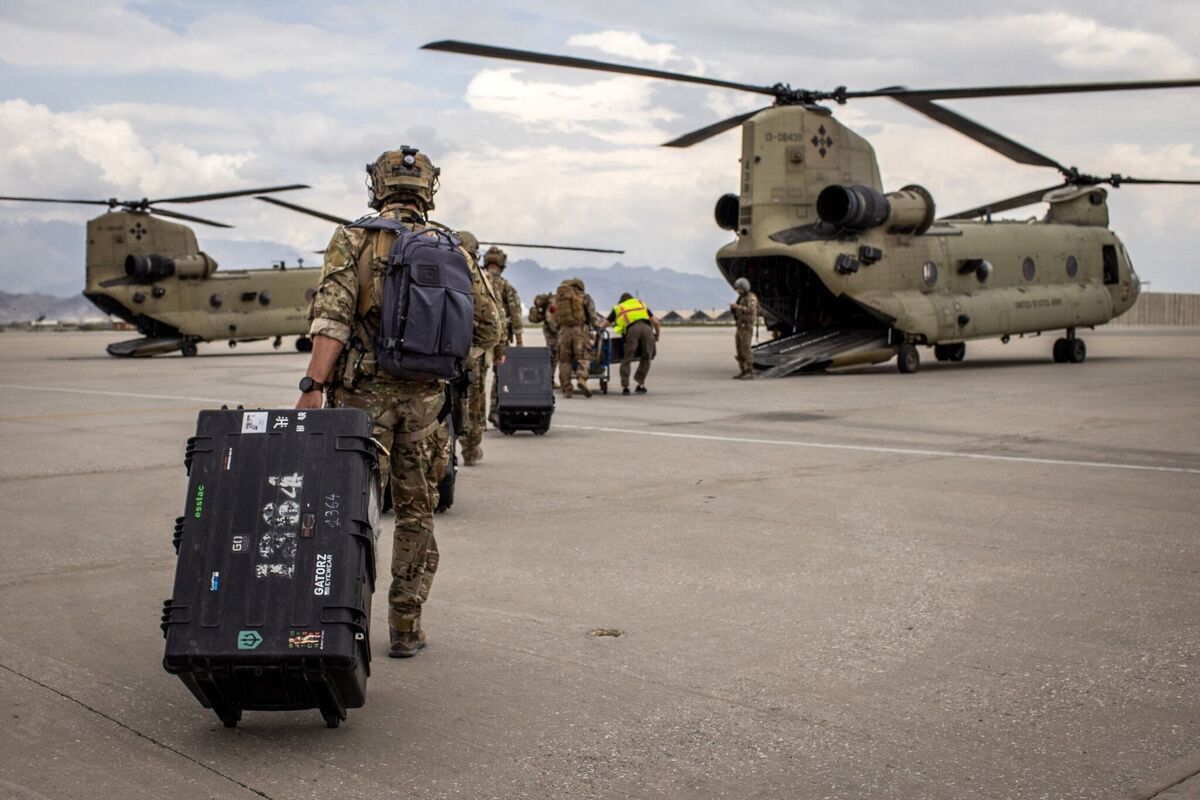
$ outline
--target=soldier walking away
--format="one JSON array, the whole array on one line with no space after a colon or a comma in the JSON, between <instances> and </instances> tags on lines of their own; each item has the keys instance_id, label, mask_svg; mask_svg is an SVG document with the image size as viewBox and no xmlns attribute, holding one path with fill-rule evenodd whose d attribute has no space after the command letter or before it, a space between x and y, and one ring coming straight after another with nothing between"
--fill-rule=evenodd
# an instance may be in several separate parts
<instances>
[{"instance_id":1,"label":"soldier walking away","mask_svg":"<svg viewBox=\"0 0 1200 800\"><path fill-rule=\"evenodd\" d=\"M557 355L558 329L555 315L551 309L553 302L554 294L546 293L537 295L530 307L528 317L530 322L534 324L541 324L546 345L550 349L551 361L551 373L555 389L559 388L557 381Z\"/></svg>"},{"instance_id":2,"label":"soldier walking away","mask_svg":"<svg viewBox=\"0 0 1200 800\"><path fill-rule=\"evenodd\" d=\"M634 378L636 385L636 393L643 394L647 392L645 384L661 330L660 322L642 301L625 292L606 319L606 325L612 325L616 335L623 337L623 354L620 367L620 376L623 395L630 395L630 376L633 359L638 356L638 365Z\"/></svg>"},{"instance_id":3,"label":"soldier walking away","mask_svg":"<svg viewBox=\"0 0 1200 800\"><path fill-rule=\"evenodd\" d=\"M488 350L473 354L467 367L469 381L466 402L465 425L459 433L459 438L462 448L464 466L473 466L483 459L482 439L485 426L485 395L487 375L492 368L493 350ZM478 240L470 231L460 231L459 234L465 248L478 260ZM484 279L490 291L492 287L491 281ZM499 329L504 329L502 320L498 322Z\"/></svg>"},{"instance_id":4,"label":"soldier walking away","mask_svg":"<svg viewBox=\"0 0 1200 800\"><path fill-rule=\"evenodd\" d=\"M381 444L381 477L389 483L396 517L389 598L390 657L410 657L426 645L420 615L438 565L433 513L438 501L437 485L448 466L448 437L438 415L445 402L445 382L438 378L396 377L379 354L403 359L406 355L397 349L376 351L376 337L383 325L383 299L393 242L411 230L437 240L439 257L454 260L470 272L474 320L459 316L454 325L472 325L472 353L494 346L500 334L494 298L475 261L444 228L426 220L437 188L439 170L414 147L385 152L367 168L370 206L377 212L336 230L327 248L321 277L310 311L313 349L296 408L319 409L326 399L331 407L354 407L366 411L373 419L373 434ZM409 331L417 318L409 315Z\"/></svg>"},{"instance_id":5,"label":"soldier walking away","mask_svg":"<svg viewBox=\"0 0 1200 800\"><path fill-rule=\"evenodd\" d=\"M751 352L751 340L758 316L758 299L750 289L749 281L744 277L740 277L733 283L738 295L737 300L729 306L735 317L736 329L735 337L736 349L736 356L740 370L738 375L732 376L736 379L754 379L753 359Z\"/></svg>"},{"instance_id":6,"label":"soldier walking away","mask_svg":"<svg viewBox=\"0 0 1200 800\"><path fill-rule=\"evenodd\" d=\"M507 334L496 347L493 360L489 410L487 419L494 426L498 426L498 365L503 363L507 346L515 341L516 346L523 347L523 328L520 299L515 287L502 276L507 260L507 254L498 247L492 246L484 253L483 266L492 282L494 293L502 307L501 312L506 318L506 326Z\"/></svg>"},{"instance_id":7,"label":"soldier walking away","mask_svg":"<svg viewBox=\"0 0 1200 800\"><path fill-rule=\"evenodd\" d=\"M558 330L558 344L559 378L564 398L573 397L572 372L576 379L576 388L586 397L591 397L592 393L587 385L591 355L591 329L597 322L593 300L586 292L583 281L577 278L565 280L556 290L553 309Z\"/></svg>"}]
</instances>

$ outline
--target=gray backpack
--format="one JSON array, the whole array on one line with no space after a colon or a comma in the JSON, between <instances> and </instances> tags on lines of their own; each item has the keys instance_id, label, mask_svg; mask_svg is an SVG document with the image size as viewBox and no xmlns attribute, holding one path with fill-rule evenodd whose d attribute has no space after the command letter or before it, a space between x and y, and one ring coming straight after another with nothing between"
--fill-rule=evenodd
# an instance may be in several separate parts
<instances>
[{"instance_id":1,"label":"gray backpack","mask_svg":"<svg viewBox=\"0 0 1200 800\"><path fill-rule=\"evenodd\" d=\"M388 374L406 380L453 380L460 375L472 345L474 311L471 272L456 235L434 227L426 227L415 231L394 220L376 218L353 223L350 227L393 231L398 234L390 252L389 267L383 285L379 331L373 343L378 367Z\"/></svg>"}]
</instances>

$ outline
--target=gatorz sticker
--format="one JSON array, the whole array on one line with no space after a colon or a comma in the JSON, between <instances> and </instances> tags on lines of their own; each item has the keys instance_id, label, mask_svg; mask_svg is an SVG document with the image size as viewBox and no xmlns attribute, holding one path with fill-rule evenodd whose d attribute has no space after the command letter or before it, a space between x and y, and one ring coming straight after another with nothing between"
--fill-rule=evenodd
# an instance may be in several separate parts
<instances>
[{"instance_id":1,"label":"gatorz sticker","mask_svg":"<svg viewBox=\"0 0 1200 800\"><path fill-rule=\"evenodd\" d=\"M324 636L324 631L305 631L291 630L288 639L288 647L291 649L306 649L323 650Z\"/></svg>"}]
</instances>

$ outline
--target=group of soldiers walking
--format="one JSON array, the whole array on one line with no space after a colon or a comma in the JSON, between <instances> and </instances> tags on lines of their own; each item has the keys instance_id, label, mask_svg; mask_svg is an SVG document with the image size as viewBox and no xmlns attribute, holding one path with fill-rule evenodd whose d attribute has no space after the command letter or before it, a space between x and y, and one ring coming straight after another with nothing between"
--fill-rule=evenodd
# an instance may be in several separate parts
<instances>
[{"instance_id":1,"label":"group of soldiers walking","mask_svg":"<svg viewBox=\"0 0 1200 800\"><path fill-rule=\"evenodd\" d=\"M521 304L516 290L503 276L508 256L495 245L478 258L479 241L470 232L456 232L429 219L441 174L425 154L406 146L383 154L367 167L369 203L375 213L336 230L325 252L324 268L310 308L312 352L305 376L300 381L297 408L350 407L363 410L372 418L374 438L381 444L380 472L396 513L389 595L389 657L401 658L415 656L427 643L420 616L439 563L433 516L439 501L438 485L450 466L452 442L444 422L448 403L446 381L433 375L395 373L379 360L375 346L385 325L384 301L395 259L393 248L402 230L429 237L432 246L446 245L471 285L473 318L463 322L472 330L465 374L468 378L468 423L460 434L466 466L480 462L487 374L492 372L491 419L496 424L498 394L496 372L511 342L524 346ZM624 293L607 317L599 316L582 280L564 280L554 293L538 295L529 309L529 322L541 325L564 398L591 396L588 380L599 331L611 326L624 344L620 372L622 394L643 393L660 331L660 322L640 299ZM731 306L737 322L738 378L753 378L749 341L759 309L745 279L738 279L738 301Z\"/></svg>"}]
</instances>

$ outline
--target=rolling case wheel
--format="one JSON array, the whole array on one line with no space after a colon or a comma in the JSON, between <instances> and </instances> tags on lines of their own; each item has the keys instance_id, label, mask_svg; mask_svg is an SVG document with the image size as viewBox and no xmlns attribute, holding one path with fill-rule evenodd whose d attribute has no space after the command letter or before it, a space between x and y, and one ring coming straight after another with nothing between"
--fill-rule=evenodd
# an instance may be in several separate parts
<instances>
[{"instance_id":1,"label":"rolling case wheel","mask_svg":"<svg viewBox=\"0 0 1200 800\"><path fill-rule=\"evenodd\" d=\"M608 382L606 379L602 379L600 382L601 393L606 395L608 392Z\"/></svg>"},{"instance_id":2,"label":"rolling case wheel","mask_svg":"<svg viewBox=\"0 0 1200 800\"><path fill-rule=\"evenodd\" d=\"M339 727L342 719L341 715L336 712L327 712L323 711L322 714L326 727L329 728L334 729Z\"/></svg>"},{"instance_id":3,"label":"rolling case wheel","mask_svg":"<svg viewBox=\"0 0 1200 800\"><path fill-rule=\"evenodd\" d=\"M217 712L221 721L226 728L235 728L242 717L242 711L239 709L234 709L230 710Z\"/></svg>"}]
</instances>

